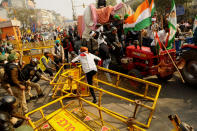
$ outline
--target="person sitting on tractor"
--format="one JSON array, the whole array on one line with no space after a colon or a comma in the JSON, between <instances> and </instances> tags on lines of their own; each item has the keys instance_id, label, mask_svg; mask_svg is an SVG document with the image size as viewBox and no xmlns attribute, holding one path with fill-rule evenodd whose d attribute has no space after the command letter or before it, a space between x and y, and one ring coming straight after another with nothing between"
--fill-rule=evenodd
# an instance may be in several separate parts
<instances>
[{"instance_id":1,"label":"person sitting on tractor","mask_svg":"<svg viewBox=\"0 0 197 131\"><path fill-rule=\"evenodd\" d=\"M164 45L168 42L169 36L169 30L170 32L168 25L165 25L164 28L164 30L162 30L157 33L158 37L158 39L156 37L155 38L152 42L151 44L151 48L150 46L152 52L153 52L154 55L157 55L159 53L160 49L157 49L157 43L159 38L160 42ZM162 46L161 48L163 48Z\"/></svg>"},{"instance_id":2,"label":"person sitting on tractor","mask_svg":"<svg viewBox=\"0 0 197 131\"><path fill-rule=\"evenodd\" d=\"M74 62L80 61L83 70L86 75L87 81L89 85L92 85L93 83L93 77L96 73L97 72L97 68L94 60L96 60L100 61L102 60L98 57L88 52L88 48L86 47L81 47L80 52L82 53L79 55L70 62L72 63L76 63ZM96 97L94 91L94 89L93 88L89 88L91 94L93 98L93 103L96 103L97 102Z\"/></svg>"}]
</instances>

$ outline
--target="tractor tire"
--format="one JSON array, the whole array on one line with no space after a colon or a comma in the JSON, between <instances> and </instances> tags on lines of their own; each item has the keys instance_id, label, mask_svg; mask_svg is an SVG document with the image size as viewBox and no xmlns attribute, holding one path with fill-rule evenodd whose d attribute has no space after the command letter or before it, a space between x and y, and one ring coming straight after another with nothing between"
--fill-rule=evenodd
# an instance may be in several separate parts
<instances>
[{"instance_id":1,"label":"tractor tire","mask_svg":"<svg viewBox=\"0 0 197 131\"><path fill-rule=\"evenodd\" d=\"M197 54L197 51L195 50L189 50L191 51L184 52L183 56L182 57L186 62L185 66L184 67L181 71L183 77L186 83L191 84L189 85L193 85L197 84L197 56L196 58Z\"/></svg>"},{"instance_id":2,"label":"tractor tire","mask_svg":"<svg viewBox=\"0 0 197 131\"><path fill-rule=\"evenodd\" d=\"M172 78L173 74L169 75L165 77L161 77L160 75L157 75L157 78L161 81L166 82Z\"/></svg>"},{"instance_id":3,"label":"tractor tire","mask_svg":"<svg viewBox=\"0 0 197 131\"><path fill-rule=\"evenodd\" d=\"M138 82L134 80L129 80L129 82L131 86L132 87L138 91L138 92L141 91L144 85L143 84ZM136 69L133 69L129 71L128 74L128 75L138 78L143 79L143 77L140 72L140 71Z\"/></svg>"},{"instance_id":4,"label":"tractor tire","mask_svg":"<svg viewBox=\"0 0 197 131\"><path fill-rule=\"evenodd\" d=\"M143 77L140 72L140 71L136 69L133 69L129 71L128 74L128 75L133 76L137 78L143 79Z\"/></svg>"}]
</instances>

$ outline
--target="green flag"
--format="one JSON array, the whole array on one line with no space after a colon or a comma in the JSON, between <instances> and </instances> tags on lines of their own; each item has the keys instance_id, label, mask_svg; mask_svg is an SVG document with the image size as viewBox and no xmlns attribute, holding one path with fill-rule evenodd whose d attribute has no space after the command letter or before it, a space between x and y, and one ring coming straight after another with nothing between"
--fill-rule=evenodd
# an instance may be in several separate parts
<instances>
[{"instance_id":1,"label":"green flag","mask_svg":"<svg viewBox=\"0 0 197 131\"><path fill-rule=\"evenodd\" d=\"M154 0L152 0L150 7L151 13L151 17L153 17L156 10L154 2Z\"/></svg>"},{"instance_id":2,"label":"green flag","mask_svg":"<svg viewBox=\"0 0 197 131\"><path fill-rule=\"evenodd\" d=\"M174 42L176 31L177 19L176 12L176 8L174 0L172 0L171 11L171 12L168 19L169 26L170 32L169 41L168 42L167 49L172 49L172 46Z\"/></svg>"}]
</instances>

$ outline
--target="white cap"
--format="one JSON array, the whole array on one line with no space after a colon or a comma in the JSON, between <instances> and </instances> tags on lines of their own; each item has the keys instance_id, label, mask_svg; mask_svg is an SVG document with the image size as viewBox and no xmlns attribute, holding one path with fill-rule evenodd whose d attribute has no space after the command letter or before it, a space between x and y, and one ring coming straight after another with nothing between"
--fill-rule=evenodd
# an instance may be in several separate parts
<instances>
[{"instance_id":1,"label":"white cap","mask_svg":"<svg viewBox=\"0 0 197 131\"><path fill-rule=\"evenodd\" d=\"M154 23L156 20L156 18L153 17L152 20Z\"/></svg>"}]
</instances>

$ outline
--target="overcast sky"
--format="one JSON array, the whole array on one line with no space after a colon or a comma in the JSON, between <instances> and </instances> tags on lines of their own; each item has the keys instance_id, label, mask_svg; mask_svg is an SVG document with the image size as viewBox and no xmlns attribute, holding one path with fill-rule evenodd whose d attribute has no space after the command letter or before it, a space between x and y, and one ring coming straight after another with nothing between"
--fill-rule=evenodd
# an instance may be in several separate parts
<instances>
[{"instance_id":1,"label":"overcast sky","mask_svg":"<svg viewBox=\"0 0 197 131\"><path fill-rule=\"evenodd\" d=\"M71 0L35 0L36 4L36 8L47 9L57 11L55 12L59 13L67 18L72 19L72 7ZM89 5L91 3L95 3L95 0L73 0L74 4L74 6L78 6L83 5L83 2L85 5ZM77 15L83 14L84 10L84 8L82 7L75 7L75 8Z\"/></svg>"},{"instance_id":2,"label":"overcast sky","mask_svg":"<svg viewBox=\"0 0 197 131\"><path fill-rule=\"evenodd\" d=\"M59 13L67 18L72 19L72 7L71 0L35 0L36 4L36 8L38 8L52 10L57 11L55 12ZM74 6L78 6L83 5L83 2L85 5L89 5L91 3L95 3L95 0L73 0L74 4ZM79 15L83 14L84 10L84 8L82 7L75 7L75 8L77 15ZM116 0L119 1L121 0Z\"/></svg>"}]
</instances>

